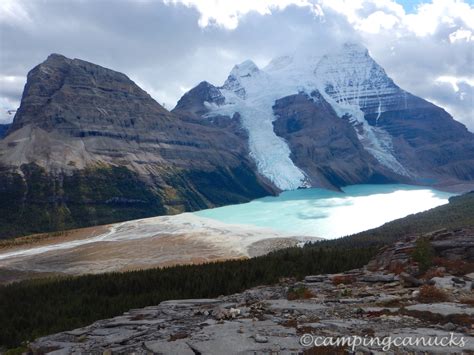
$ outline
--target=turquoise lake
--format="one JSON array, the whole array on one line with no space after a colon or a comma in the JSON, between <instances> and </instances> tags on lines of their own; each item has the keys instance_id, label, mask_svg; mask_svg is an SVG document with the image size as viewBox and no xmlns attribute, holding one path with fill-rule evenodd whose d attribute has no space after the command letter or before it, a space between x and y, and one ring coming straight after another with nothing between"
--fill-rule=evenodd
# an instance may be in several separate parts
<instances>
[{"instance_id":1,"label":"turquoise lake","mask_svg":"<svg viewBox=\"0 0 474 355\"><path fill-rule=\"evenodd\" d=\"M296 236L313 236L331 239L355 233L380 226L386 222L448 203L448 198L455 194L435 190L427 187L396 184L384 185L356 185L344 187L343 192L339 192L316 188L287 191L275 197L266 197L242 204L222 207L195 212L197 216L205 217L231 224L239 224L266 227Z\"/></svg>"}]
</instances>

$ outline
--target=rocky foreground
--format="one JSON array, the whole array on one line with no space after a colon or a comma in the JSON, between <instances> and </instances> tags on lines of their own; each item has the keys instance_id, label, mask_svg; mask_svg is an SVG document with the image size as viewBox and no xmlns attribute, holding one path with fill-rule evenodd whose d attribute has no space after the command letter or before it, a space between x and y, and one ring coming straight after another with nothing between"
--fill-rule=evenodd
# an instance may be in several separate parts
<instances>
[{"instance_id":1,"label":"rocky foreground","mask_svg":"<svg viewBox=\"0 0 474 355\"><path fill-rule=\"evenodd\" d=\"M112 319L102 320L86 327L41 338L29 345L33 353L52 353L56 354L83 353L234 354L300 354L343 354L347 347L335 345L315 347L310 344L317 337L359 336L363 338L378 337L383 341L386 336L419 339L418 344L392 346L388 349L376 343L356 347L359 353L474 353L474 229L452 231L440 230L421 236L409 237L384 250L365 267L340 274L306 276L303 281L283 280L277 285L257 287L238 294L211 299L194 299L167 301L155 306L132 310ZM455 341L448 347L427 343L444 337Z\"/></svg>"}]
</instances>

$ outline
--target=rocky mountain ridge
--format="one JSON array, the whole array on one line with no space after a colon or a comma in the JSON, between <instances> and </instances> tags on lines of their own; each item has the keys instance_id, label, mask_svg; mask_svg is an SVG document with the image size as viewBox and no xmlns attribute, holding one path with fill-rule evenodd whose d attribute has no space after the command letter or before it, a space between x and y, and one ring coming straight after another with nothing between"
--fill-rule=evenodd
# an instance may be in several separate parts
<instances>
[{"instance_id":1,"label":"rocky mountain ridge","mask_svg":"<svg viewBox=\"0 0 474 355\"><path fill-rule=\"evenodd\" d=\"M10 236L111 222L156 215L174 213L245 201L273 193L276 189L265 179L256 174L253 161L249 158L245 135L234 125L218 126L182 118L167 111L125 75L84 61L53 54L47 60L30 71L20 107L7 136L0 141L0 178L3 200L0 206L6 217L0 227L0 236Z\"/></svg>"},{"instance_id":2,"label":"rocky mountain ridge","mask_svg":"<svg viewBox=\"0 0 474 355\"><path fill-rule=\"evenodd\" d=\"M356 346L358 353L381 352L391 354L403 352L456 353L474 351L474 332L472 327L474 316L472 292L474 283L474 230L468 229L438 230L419 236L410 236L383 250L366 267L332 275L309 275L301 281L286 279L274 286L260 286L238 294L211 299L197 299L166 301L154 306L131 310L118 317L99 321L89 326L40 338L30 344L33 353L120 352L175 354L204 354L297 353L314 352L324 354L344 353L345 346L329 346L316 348L302 339L303 334L308 341L317 336L329 337L358 336L362 338L394 336L431 339L442 337L464 339L464 346L443 347L421 343L381 349L384 344ZM424 259L419 256L431 249L430 265L424 269Z\"/></svg>"},{"instance_id":3,"label":"rocky mountain ridge","mask_svg":"<svg viewBox=\"0 0 474 355\"><path fill-rule=\"evenodd\" d=\"M251 61L246 61L233 68L223 86L217 87L207 83L199 85L199 93L194 88L184 95L174 110L182 112L199 106L201 118L211 120L218 115L232 117L238 113L244 128L249 132L249 149L260 173L282 189L288 189L305 186L319 186L332 187L347 183L363 183L377 176L381 180L410 181L416 183L436 183L472 181L474 174L474 135L442 109L399 88L380 66L370 56L367 50L360 45L348 43L330 53L299 53L274 59L262 70ZM300 135L306 135L305 141L300 140L297 147L288 141L288 132L282 131L282 121L293 125L290 130L302 125L299 117L304 115L313 103L311 119L315 128L325 130L329 121L341 126L333 117L337 117L348 122L342 132L347 137L356 136L359 142L348 150L347 156L356 155L361 157L362 163L347 166L345 159L339 160L337 151L340 147L333 145L325 149L320 149L322 143L303 130ZM291 110L282 111L282 102L295 102L285 99L294 95L305 95L314 101L291 106ZM329 156L333 167L329 170L324 165ZM329 141L337 140L337 132L333 132L336 136L328 136ZM192 102L193 106L189 108L186 102ZM313 169L314 164L321 169Z\"/></svg>"}]
</instances>

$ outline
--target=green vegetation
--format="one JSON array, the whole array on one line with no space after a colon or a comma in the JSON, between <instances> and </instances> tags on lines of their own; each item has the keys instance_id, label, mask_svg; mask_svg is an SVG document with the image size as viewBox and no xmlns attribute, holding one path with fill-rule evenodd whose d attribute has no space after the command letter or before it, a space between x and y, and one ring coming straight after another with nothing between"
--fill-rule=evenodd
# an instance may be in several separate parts
<instances>
[{"instance_id":1,"label":"green vegetation","mask_svg":"<svg viewBox=\"0 0 474 355\"><path fill-rule=\"evenodd\" d=\"M125 167L98 165L94 168L73 171L72 175L58 174L60 175L47 174L44 169L35 164L25 164L21 168L23 175L0 168L0 239L23 236L38 233L46 233L168 214L190 211L227 204L246 202L254 198L262 197L269 194L259 182L255 174L248 171L243 165L230 169L223 168L208 172L202 171L167 170L160 178L149 176L150 181L144 182L140 176Z\"/></svg>"},{"instance_id":2,"label":"green vegetation","mask_svg":"<svg viewBox=\"0 0 474 355\"><path fill-rule=\"evenodd\" d=\"M132 308L154 305L164 300L186 298L213 297L223 294L231 294L257 285L274 283L283 277L291 277L300 278L306 275L324 273L336 273L363 266L376 254L379 247L406 235L422 233L445 227L454 229L474 225L474 193L450 199L450 204L388 223L379 228L344 238L309 244L302 248L290 248L252 259L199 265L183 266L122 273L114 273L66 278L31 280L0 287L0 320L2 327L0 334L0 345L12 348L20 346L22 342L43 335L83 326L97 320L118 315ZM304 290L295 294L304 297Z\"/></svg>"},{"instance_id":3,"label":"green vegetation","mask_svg":"<svg viewBox=\"0 0 474 355\"><path fill-rule=\"evenodd\" d=\"M415 248L412 254L413 259L418 263L420 271L424 273L432 266L433 262L434 255L434 251L432 246L428 239L424 238L421 238L417 240Z\"/></svg>"},{"instance_id":4,"label":"green vegetation","mask_svg":"<svg viewBox=\"0 0 474 355\"><path fill-rule=\"evenodd\" d=\"M159 196L155 193L131 171L123 167L100 167L78 171L71 175L61 175L54 177L46 174L44 170L35 164L22 165L23 179L19 174L6 171L0 171L0 190L2 198L0 200L0 238L55 231L94 225L105 224L121 220L148 217L160 214L164 214L165 210Z\"/></svg>"},{"instance_id":5,"label":"green vegetation","mask_svg":"<svg viewBox=\"0 0 474 355\"><path fill-rule=\"evenodd\" d=\"M248 202L249 198L255 198L267 196L268 192L263 188L254 172L250 170L245 165L241 165L234 168L218 168L211 172L195 171L191 171L186 174L187 179L192 182L202 196L213 204L218 206L239 203Z\"/></svg>"}]
</instances>

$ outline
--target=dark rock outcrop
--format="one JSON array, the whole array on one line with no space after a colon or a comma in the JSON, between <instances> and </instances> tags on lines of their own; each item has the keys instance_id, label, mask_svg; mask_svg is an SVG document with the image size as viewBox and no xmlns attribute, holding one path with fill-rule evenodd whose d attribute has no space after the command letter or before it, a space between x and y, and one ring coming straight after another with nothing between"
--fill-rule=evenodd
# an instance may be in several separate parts
<instances>
[{"instance_id":1,"label":"dark rock outcrop","mask_svg":"<svg viewBox=\"0 0 474 355\"><path fill-rule=\"evenodd\" d=\"M195 87L188 92L184 94L178 102L176 106L173 110L173 112L178 113L184 111L187 115L192 114L190 115L199 117L203 115L208 112L208 107L207 109L206 104L215 104L220 105L224 103L225 99L222 95L218 88L211 84L205 81L203 81Z\"/></svg>"},{"instance_id":2,"label":"dark rock outcrop","mask_svg":"<svg viewBox=\"0 0 474 355\"><path fill-rule=\"evenodd\" d=\"M286 140L291 150L294 163L307 174L313 186L322 186L327 187L342 186L361 183L379 183L400 181L401 177L380 166L372 156L365 150L357 137L352 125L346 119L338 117L331 106L322 96L319 92L315 91L309 96L303 93L282 98L276 101L273 107L274 113L277 118L273 123L275 133Z\"/></svg>"},{"instance_id":3,"label":"dark rock outcrop","mask_svg":"<svg viewBox=\"0 0 474 355\"><path fill-rule=\"evenodd\" d=\"M414 254L417 249L424 248L431 248L430 252L422 250L431 263L437 258L447 264L455 266L457 261L464 261L471 264L474 269L474 230L471 228L451 230L442 229L421 235L417 236L409 236L384 249L377 257L368 264L368 268L372 270L403 270L408 271L413 274L419 274L418 262L414 258ZM426 241L427 245L425 246L417 244L421 240Z\"/></svg>"}]
</instances>

